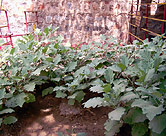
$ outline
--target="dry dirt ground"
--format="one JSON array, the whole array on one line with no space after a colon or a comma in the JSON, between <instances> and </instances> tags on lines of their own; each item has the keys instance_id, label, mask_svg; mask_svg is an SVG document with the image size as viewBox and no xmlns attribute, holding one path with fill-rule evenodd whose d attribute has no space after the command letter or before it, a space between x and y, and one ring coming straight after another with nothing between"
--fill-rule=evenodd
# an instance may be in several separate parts
<instances>
[{"instance_id":1,"label":"dry dirt ground","mask_svg":"<svg viewBox=\"0 0 166 136\"><path fill-rule=\"evenodd\" d=\"M36 102L29 104L25 104L23 109L18 109L18 112L16 112L16 116L18 119L17 123L7 126L2 126L0 133L0 136L76 136L76 134L80 134L77 136L104 136L104 124L107 119L108 114L111 110L111 109L104 107L92 109L84 109L80 107L82 106L70 106L68 105L66 100L64 100L58 99L50 95L43 98L40 95L37 99Z\"/></svg>"}]
</instances>

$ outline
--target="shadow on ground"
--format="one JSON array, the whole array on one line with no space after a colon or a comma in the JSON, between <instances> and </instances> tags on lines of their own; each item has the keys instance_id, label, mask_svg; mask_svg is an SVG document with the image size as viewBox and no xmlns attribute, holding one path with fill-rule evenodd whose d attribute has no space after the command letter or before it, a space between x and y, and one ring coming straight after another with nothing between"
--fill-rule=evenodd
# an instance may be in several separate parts
<instances>
[{"instance_id":1,"label":"shadow on ground","mask_svg":"<svg viewBox=\"0 0 166 136\"><path fill-rule=\"evenodd\" d=\"M90 136L104 136L104 124L107 119L107 115L112 110L105 107L104 107L93 109L83 109L80 105L74 106L69 106L67 105L67 101L65 100L58 99L53 96L47 96L43 98L39 95L36 102L29 104L24 105L24 108L18 110L16 114L17 118L18 118L18 122L12 125L8 126L4 126L0 135L3 136L64 136L65 133L68 136L76 136L78 133L83 135Z\"/></svg>"}]
</instances>

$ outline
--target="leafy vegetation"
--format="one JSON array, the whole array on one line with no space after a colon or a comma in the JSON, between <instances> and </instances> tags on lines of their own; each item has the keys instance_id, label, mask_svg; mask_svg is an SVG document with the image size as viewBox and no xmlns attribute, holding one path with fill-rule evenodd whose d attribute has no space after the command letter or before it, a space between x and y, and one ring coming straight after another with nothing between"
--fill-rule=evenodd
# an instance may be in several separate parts
<instances>
[{"instance_id":1,"label":"leafy vegetation","mask_svg":"<svg viewBox=\"0 0 166 136\"><path fill-rule=\"evenodd\" d=\"M24 37L16 43L13 49L9 47L0 52L0 116L1 114L0 123L11 124L18 120L13 115L17 107L22 107L24 103L35 102L35 93L40 90L43 97L49 94L55 94L55 97L60 98L67 98L69 104L73 105L77 101L83 104L85 108L105 106L110 106L114 108L114 110L108 114L108 119L105 124L105 135L112 136L119 132L124 123L131 126L132 130L131 134L134 136L145 136L143 135L161 136L165 134L166 130L166 126L164 123L166 120L166 101L165 103L166 95L166 44L161 37L156 37L152 42L144 41L144 43L139 43L138 41L134 41L132 45L121 46L114 38L102 36L102 42L98 43L94 42L87 45L78 46L74 48L67 43L67 46L63 45L63 37L59 36L54 37L50 36L55 32L49 27L42 32L38 28L35 32L37 39L35 41L33 35L31 35ZM49 88L38 88L44 84L49 84ZM99 95L91 96L87 101L87 94L97 94Z\"/></svg>"}]
</instances>

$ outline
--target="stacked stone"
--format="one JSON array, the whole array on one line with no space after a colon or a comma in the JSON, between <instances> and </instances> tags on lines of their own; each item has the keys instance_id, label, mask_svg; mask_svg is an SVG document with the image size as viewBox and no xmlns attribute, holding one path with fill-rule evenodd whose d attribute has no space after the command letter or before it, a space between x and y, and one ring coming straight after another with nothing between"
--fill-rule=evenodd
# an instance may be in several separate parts
<instances>
[{"instance_id":1,"label":"stacked stone","mask_svg":"<svg viewBox=\"0 0 166 136\"><path fill-rule=\"evenodd\" d=\"M39 19L42 23L41 22L40 27L44 28L50 24L53 24L53 26L59 26L58 32L56 33L63 35L67 41L69 41L72 43L88 42L93 41L99 41L100 37L99 39L100 34L112 35L120 40L121 39L125 43L128 39L128 13L130 9L130 6L129 1L125 0L97 0L99 1L91 0L60 0L55 2L50 0L51 1L44 2L44 9L39 13L40 15Z\"/></svg>"},{"instance_id":2,"label":"stacked stone","mask_svg":"<svg viewBox=\"0 0 166 136\"><path fill-rule=\"evenodd\" d=\"M66 42L68 41L73 44L77 44L83 42L100 41L100 35L103 34L110 36L111 35L115 37L120 41L127 42L128 40L128 25L129 20L128 13L131 8L131 0L97 0L99 1L93 0L45 0L47 1L41 0L7 0L3 3L9 11L10 23L11 28L12 32L19 33L25 33L25 26L24 21L25 23L24 15L23 11L28 9L33 10L38 10L39 28L45 28L51 24L55 27L60 27L56 33L56 34L60 34L65 37ZM34 20L33 14L28 14L29 21ZM32 32L33 27L30 27Z\"/></svg>"}]
</instances>

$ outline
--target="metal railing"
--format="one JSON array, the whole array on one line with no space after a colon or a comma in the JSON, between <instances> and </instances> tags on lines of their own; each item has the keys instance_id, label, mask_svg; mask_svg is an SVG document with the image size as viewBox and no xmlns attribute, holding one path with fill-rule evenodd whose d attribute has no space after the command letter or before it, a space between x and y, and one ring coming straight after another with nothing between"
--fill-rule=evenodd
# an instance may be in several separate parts
<instances>
[{"instance_id":1,"label":"metal railing","mask_svg":"<svg viewBox=\"0 0 166 136\"><path fill-rule=\"evenodd\" d=\"M134 4L132 0L131 7L131 13L129 13L130 17L131 17L129 25L130 25L129 36L129 41L132 42L132 37L133 37L143 42L143 40L147 38L149 39L149 33L155 36L162 36L162 34L164 34L164 32L166 28L165 29L166 17L166 3L141 3L140 5L139 0L137 0L137 4ZM149 16L149 8L150 10L149 6L151 5L164 5L163 15L163 19L156 18L150 17ZM148 20L153 20L157 21L162 22L162 25L161 34L155 32L148 29ZM135 23L134 25L133 21L133 17L138 18L142 18L140 19L144 18L145 20L145 26L146 27L142 28ZM146 12L144 16L143 15L139 15L137 14L138 10L138 6L146 6ZM141 39L141 38L137 36L137 31L138 27L139 29L144 31L144 39ZM136 13L133 12L134 5L137 5L136 6ZM162 38L166 38L166 36L163 36L164 37ZM136 20L135 22L139 21L135 19ZM134 28L134 33L133 30L133 26Z\"/></svg>"}]
</instances>

